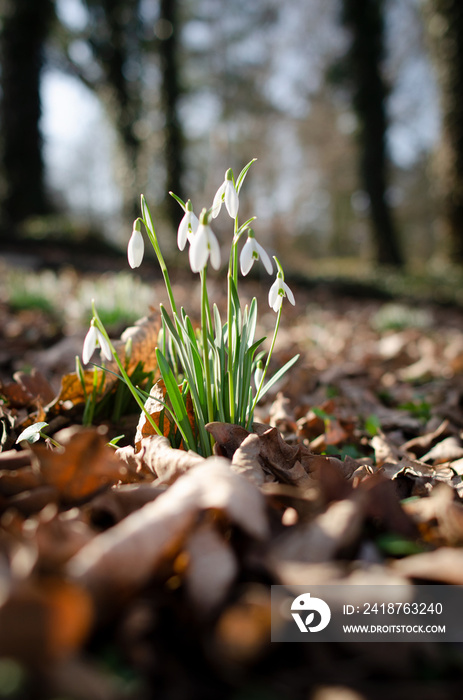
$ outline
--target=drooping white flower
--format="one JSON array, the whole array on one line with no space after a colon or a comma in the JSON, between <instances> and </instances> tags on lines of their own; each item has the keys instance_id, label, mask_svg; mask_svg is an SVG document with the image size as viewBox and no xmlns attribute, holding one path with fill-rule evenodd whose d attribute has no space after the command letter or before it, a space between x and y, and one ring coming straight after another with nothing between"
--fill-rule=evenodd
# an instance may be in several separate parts
<instances>
[{"instance_id":1,"label":"drooping white flower","mask_svg":"<svg viewBox=\"0 0 463 700\"><path fill-rule=\"evenodd\" d=\"M256 389L258 390L261 384L263 376L263 364L260 360L257 364L254 375L254 380Z\"/></svg>"},{"instance_id":2,"label":"drooping white flower","mask_svg":"<svg viewBox=\"0 0 463 700\"><path fill-rule=\"evenodd\" d=\"M190 266L193 272L199 272L203 270L206 265L209 258L210 257L212 267L217 270L219 269L221 260L219 243L208 223L208 217L207 210L203 209L200 218L200 222L196 231L192 239L189 251L189 256Z\"/></svg>"},{"instance_id":3,"label":"drooping white flower","mask_svg":"<svg viewBox=\"0 0 463 700\"><path fill-rule=\"evenodd\" d=\"M271 308L276 312L280 309L284 297L287 297L291 304L295 305L294 295L289 287L284 281L282 273L280 269L276 278L269 291L268 301Z\"/></svg>"},{"instance_id":4,"label":"drooping white flower","mask_svg":"<svg viewBox=\"0 0 463 700\"><path fill-rule=\"evenodd\" d=\"M132 234L128 244L127 252L129 265L132 269L140 266L144 255L144 240L141 231L141 225L138 219L134 222L134 226Z\"/></svg>"},{"instance_id":5,"label":"drooping white flower","mask_svg":"<svg viewBox=\"0 0 463 700\"><path fill-rule=\"evenodd\" d=\"M255 261L261 259L262 263L269 274L272 274L273 270L273 266L269 256L263 247L256 241L253 230L251 228L248 232L248 238L242 249L240 256L240 265L243 276L247 275L251 269Z\"/></svg>"},{"instance_id":6,"label":"drooping white flower","mask_svg":"<svg viewBox=\"0 0 463 700\"><path fill-rule=\"evenodd\" d=\"M192 207L191 200L188 200L185 213L179 225L178 230L177 241L179 249L183 251L185 247L187 240L192 241L193 236L196 232L199 225L199 221L193 211Z\"/></svg>"},{"instance_id":7,"label":"drooping white flower","mask_svg":"<svg viewBox=\"0 0 463 700\"><path fill-rule=\"evenodd\" d=\"M239 205L239 198L233 180L233 176L232 169L228 169L225 175L225 179L215 194L211 212L212 218L216 218L220 212L223 203L225 203L226 208L231 218L235 219L238 213Z\"/></svg>"},{"instance_id":8,"label":"drooping white flower","mask_svg":"<svg viewBox=\"0 0 463 700\"><path fill-rule=\"evenodd\" d=\"M83 364L88 364L95 350L99 346L101 349L102 354L109 362L112 358L112 352L107 340L98 328L92 323L84 340L82 355L82 360Z\"/></svg>"}]
</instances>

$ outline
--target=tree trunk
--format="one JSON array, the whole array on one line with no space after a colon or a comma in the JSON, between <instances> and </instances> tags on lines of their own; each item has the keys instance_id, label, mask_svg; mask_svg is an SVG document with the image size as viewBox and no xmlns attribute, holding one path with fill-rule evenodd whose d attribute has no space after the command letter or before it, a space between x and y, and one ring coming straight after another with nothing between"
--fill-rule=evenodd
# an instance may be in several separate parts
<instances>
[{"instance_id":1,"label":"tree trunk","mask_svg":"<svg viewBox=\"0 0 463 700\"><path fill-rule=\"evenodd\" d=\"M431 45L431 50L436 67L441 100L442 116L442 124L441 141L437 156L438 191L441 211L441 226L453 262L463 265L463 5L462 0L427 0L425 7L426 22Z\"/></svg>"},{"instance_id":2,"label":"tree trunk","mask_svg":"<svg viewBox=\"0 0 463 700\"><path fill-rule=\"evenodd\" d=\"M383 4L382 0L343 0L343 21L352 33L352 41L347 60L348 75L353 88L353 103L359 123L358 137L360 153L360 171L364 190L369 194L372 230L378 263L396 266L401 266L403 261L391 212L386 199L388 160L386 146L387 121L386 112L386 101L388 90L382 72L382 63L384 56L384 35Z\"/></svg>"},{"instance_id":3,"label":"tree trunk","mask_svg":"<svg viewBox=\"0 0 463 700\"><path fill-rule=\"evenodd\" d=\"M166 192L172 191L179 196L183 197L182 181L184 164L184 138L178 112L178 103L181 92L178 63L178 40L179 28L177 0L160 0L160 16L165 32L159 43L159 52L162 76L161 93L162 110L165 117L164 140L164 152L166 172ZM178 224L180 212L178 205L170 196L167 201L167 215L170 222L175 228Z\"/></svg>"},{"instance_id":4,"label":"tree trunk","mask_svg":"<svg viewBox=\"0 0 463 700\"><path fill-rule=\"evenodd\" d=\"M40 85L44 46L54 15L53 0L15 0L6 4L0 38L0 51L2 91L0 116L1 122L1 154L0 158L3 178L0 235L10 235L17 225L30 216L44 214L50 210L44 182L44 164L42 150L42 138L39 127L41 112Z\"/></svg>"},{"instance_id":5,"label":"tree trunk","mask_svg":"<svg viewBox=\"0 0 463 700\"><path fill-rule=\"evenodd\" d=\"M103 78L85 82L91 88L104 93L109 113L118 133L123 156L118 172L123 192L123 207L125 219L136 218L139 214L139 157L142 144L136 130L142 111L141 51L142 33L142 26L140 18L140 0L86 0L91 20L91 30L88 39L94 55L102 70Z\"/></svg>"}]
</instances>

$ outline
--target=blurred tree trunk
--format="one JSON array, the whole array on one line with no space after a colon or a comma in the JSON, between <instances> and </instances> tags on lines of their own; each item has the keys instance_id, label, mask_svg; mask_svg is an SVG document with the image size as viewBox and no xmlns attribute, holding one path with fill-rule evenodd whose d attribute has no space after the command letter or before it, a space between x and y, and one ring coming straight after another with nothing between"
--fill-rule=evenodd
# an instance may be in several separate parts
<instances>
[{"instance_id":1,"label":"blurred tree trunk","mask_svg":"<svg viewBox=\"0 0 463 700\"><path fill-rule=\"evenodd\" d=\"M1 122L1 147L0 163L2 172L0 236L10 235L17 225L30 216L44 214L50 210L44 182L44 165L42 151L42 138L39 126L41 114L40 81L43 64L44 45L51 27L54 15L54 0L14 0L3 5L0 41L1 85L2 89L0 118Z\"/></svg>"},{"instance_id":2,"label":"blurred tree trunk","mask_svg":"<svg viewBox=\"0 0 463 700\"><path fill-rule=\"evenodd\" d=\"M124 207L126 216L139 216L139 196L148 184L143 179L151 169L143 150L151 134L147 136L147 125L154 120L153 97L150 83L154 79L152 70L148 79L146 68L150 66L150 54L157 53L160 81L156 86L161 115L163 119L162 135L166 187L182 197L182 187L184 142L178 111L180 91L178 51L179 17L177 0L159 0L159 14L154 27L146 17L154 9L142 0L85 0L89 16L88 26L77 36L90 47L92 58L85 66L73 59L71 49L76 36L72 31L63 29L61 34L67 69L82 80L85 85L100 95L107 106L109 115L114 124L122 146L124 165L118 173L125 200ZM165 193L165 211L170 223L176 228L180 209L173 199Z\"/></svg>"},{"instance_id":3,"label":"blurred tree trunk","mask_svg":"<svg viewBox=\"0 0 463 700\"><path fill-rule=\"evenodd\" d=\"M184 164L184 139L178 111L179 100L181 93L179 70L178 42L180 30L178 0L160 0L160 16L161 28L164 27L164 34L160 36L159 53L162 77L161 90L161 98L162 110L165 117L164 138L164 149L166 173L166 192L172 191L180 197L184 198L182 183ZM178 223L180 211L178 205L173 198L169 197L167 204L167 217L174 227Z\"/></svg>"},{"instance_id":4,"label":"blurred tree trunk","mask_svg":"<svg viewBox=\"0 0 463 700\"><path fill-rule=\"evenodd\" d=\"M368 193L370 201L370 211L376 255L378 263L396 266L402 266L403 260L391 211L386 199L388 159L386 145L387 120L386 113L386 101L388 90L382 72L382 63L384 56L384 24L382 0L343 0L343 22L351 30L352 40L347 59L348 78L351 83L353 91L353 103L359 124L360 171L364 190Z\"/></svg>"},{"instance_id":5,"label":"blurred tree trunk","mask_svg":"<svg viewBox=\"0 0 463 700\"><path fill-rule=\"evenodd\" d=\"M437 156L438 190L441 206L441 221L443 233L448 244L449 252L453 261L463 265L463 4L462 0L427 0L424 6L426 23L437 74L440 92L443 124L442 122L441 142Z\"/></svg>"},{"instance_id":6,"label":"blurred tree trunk","mask_svg":"<svg viewBox=\"0 0 463 700\"><path fill-rule=\"evenodd\" d=\"M140 189L138 177L139 156L142 144L137 129L142 113L142 82L141 78L142 64L141 56L142 30L140 15L140 0L85 0L92 21L88 25L86 38L102 73L90 78L78 68L78 75L88 87L102 94L119 137L122 150L121 164L118 170L118 178L121 184L124 202L123 206L126 218L136 218L139 214L139 203Z\"/></svg>"}]
</instances>

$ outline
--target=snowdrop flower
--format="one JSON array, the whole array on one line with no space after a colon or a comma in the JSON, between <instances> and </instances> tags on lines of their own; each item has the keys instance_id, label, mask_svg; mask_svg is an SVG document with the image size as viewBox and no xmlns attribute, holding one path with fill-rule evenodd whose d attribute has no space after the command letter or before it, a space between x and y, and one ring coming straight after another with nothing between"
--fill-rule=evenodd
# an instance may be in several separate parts
<instances>
[{"instance_id":1,"label":"snowdrop flower","mask_svg":"<svg viewBox=\"0 0 463 700\"><path fill-rule=\"evenodd\" d=\"M93 320L84 340L82 356L83 365L88 363L98 345L101 349L102 354L109 362L112 358L112 353L108 342L104 336L94 324Z\"/></svg>"},{"instance_id":2,"label":"snowdrop flower","mask_svg":"<svg viewBox=\"0 0 463 700\"><path fill-rule=\"evenodd\" d=\"M269 291L268 301L271 308L276 312L278 312L282 304L283 298L287 297L291 304L295 305L294 295L289 287L284 281L284 274L280 264L276 257L274 257L278 270L277 276Z\"/></svg>"},{"instance_id":3,"label":"snowdrop flower","mask_svg":"<svg viewBox=\"0 0 463 700\"><path fill-rule=\"evenodd\" d=\"M129 265L132 269L140 266L144 255L144 241L141 232L141 223L139 219L134 222L133 231L130 240L129 240L127 252Z\"/></svg>"},{"instance_id":4,"label":"snowdrop flower","mask_svg":"<svg viewBox=\"0 0 463 700\"><path fill-rule=\"evenodd\" d=\"M261 259L262 263L269 274L272 274L273 270L272 263L269 256L262 246L256 241L253 229L249 229L248 234L248 238L242 249L240 257L240 265L243 276L247 275L251 269L255 261Z\"/></svg>"},{"instance_id":5,"label":"snowdrop flower","mask_svg":"<svg viewBox=\"0 0 463 700\"><path fill-rule=\"evenodd\" d=\"M199 225L199 221L193 212L191 200L187 200L185 213L179 225L178 230L177 241L179 249L183 251L185 247L187 240L191 241Z\"/></svg>"},{"instance_id":6,"label":"snowdrop flower","mask_svg":"<svg viewBox=\"0 0 463 700\"><path fill-rule=\"evenodd\" d=\"M263 376L263 364L260 360L257 364L254 375L254 380L257 391L258 390L261 384Z\"/></svg>"},{"instance_id":7,"label":"snowdrop flower","mask_svg":"<svg viewBox=\"0 0 463 700\"><path fill-rule=\"evenodd\" d=\"M212 267L217 270L220 268L220 249L218 241L215 235L208 224L208 213L206 209L203 209L200 216L200 222L191 242L189 253L190 266L193 272L199 272L203 270L206 265L209 258L210 257Z\"/></svg>"},{"instance_id":8,"label":"snowdrop flower","mask_svg":"<svg viewBox=\"0 0 463 700\"><path fill-rule=\"evenodd\" d=\"M212 218L216 218L220 212L222 205L224 202L227 210L231 218L234 219L237 217L239 205L239 198L233 182L233 173L231 167L225 174L225 179L224 181L215 194L212 206Z\"/></svg>"}]
</instances>

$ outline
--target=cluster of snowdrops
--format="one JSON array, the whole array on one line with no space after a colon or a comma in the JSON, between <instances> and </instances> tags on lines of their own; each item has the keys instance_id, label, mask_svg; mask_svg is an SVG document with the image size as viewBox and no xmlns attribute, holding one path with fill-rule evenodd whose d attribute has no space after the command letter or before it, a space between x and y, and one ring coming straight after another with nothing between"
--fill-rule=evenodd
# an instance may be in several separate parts
<instances>
[{"instance_id":1,"label":"cluster of snowdrops","mask_svg":"<svg viewBox=\"0 0 463 700\"><path fill-rule=\"evenodd\" d=\"M257 320L257 299L242 309L238 292L238 272L247 275L256 261L260 261L270 275L274 271L272 259L257 241L251 225L255 217L239 225L239 193L253 160L245 166L235 181L232 169L227 170L224 181L217 191L210 209L203 208L198 218L194 213L191 199L186 202L170 192L185 212L178 228L178 247L182 252L189 243L189 261L192 272L199 273L201 289L200 328L195 328L185 310L177 308L167 268L161 251L150 211L142 194L141 201L142 216L136 219L128 246L128 261L132 268L140 267L144 254L143 226L159 262L166 286L170 308L160 307L162 325L156 352L157 363L165 386L165 401L158 399L180 435L185 447L206 456L212 453L213 441L206 428L208 423L219 421L236 424L251 430L256 404L296 361L298 356L294 357L270 377L268 372L282 314L282 302L285 297L294 305L294 295L284 279L284 271L275 256L276 278L269 290L268 303L277 314L271 346L267 354L260 348L266 338L255 339ZM210 222L219 215L223 205L234 223L228 262L227 289L227 318L222 320L217 305L210 303L207 284L208 263L216 270L221 267L221 249ZM121 376L156 433L162 434L160 427L146 409L147 394L131 382L93 303L93 317L83 345L82 362L88 364L97 346L108 361L115 360ZM239 254L238 244L244 236L246 240ZM191 421L191 406L195 417Z\"/></svg>"}]
</instances>

